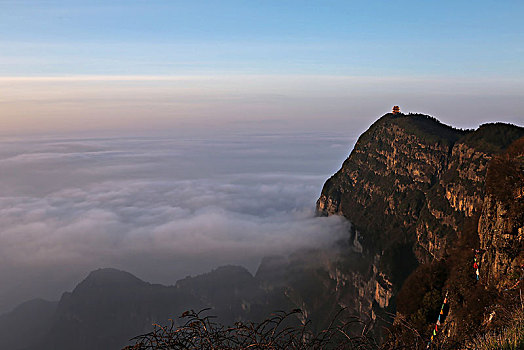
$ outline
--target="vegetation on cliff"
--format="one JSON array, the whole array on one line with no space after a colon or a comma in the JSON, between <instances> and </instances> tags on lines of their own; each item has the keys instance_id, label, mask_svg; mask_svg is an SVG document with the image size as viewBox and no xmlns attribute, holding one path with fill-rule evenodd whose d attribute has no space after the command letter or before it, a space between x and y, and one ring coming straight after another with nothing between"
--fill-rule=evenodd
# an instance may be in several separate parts
<instances>
[{"instance_id":1,"label":"vegetation on cliff","mask_svg":"<svg viewBox=\"0 0 524 350\"><path fill-rule=\"evenodd\" d=\"M326 328L319 332L312 331L310 322L306 320L306 316L301 310L297 309L290 312L276 312L266 319L259 323L251 322L246 323L238 322L231 326L225 326L215 322L213 317L207 316L205 309L199 312L187 311L180 317L183 321L182 325L177 327L173 322L166 326L156 325L153 331L133 338L134 344L122 350L162 350L217 349L254 349L297 350L344 349L377 350L378 346L374 339L368 335L369 329L358 317L343 317L340 312ZM358 329L358 335L354 335Z\"/></svg>"}]
</instances>

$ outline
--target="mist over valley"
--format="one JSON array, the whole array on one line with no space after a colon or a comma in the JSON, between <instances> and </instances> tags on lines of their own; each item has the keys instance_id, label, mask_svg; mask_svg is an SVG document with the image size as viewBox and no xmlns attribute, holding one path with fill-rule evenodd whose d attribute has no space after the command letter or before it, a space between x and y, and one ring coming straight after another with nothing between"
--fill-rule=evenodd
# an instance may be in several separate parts
<instances>
[{"instance_id":1,"label":"mist over valley","mask_svg":"<svg viewBox=\"0 0 524 350\"><path fill-rule=\"evenodd\" d=\"M0 310L7 311L22 301L38 297L57 300L63 291L70 290L92 270L102 267L112 267L131 272L149 282L171 284L186 276L207 272L220 265L235 264L246 266L253 274L265 255L286 254L298 249L312 247L326 247L346 234L347 224L339 218L319 218L314 216L314 204L323 182L332 168L344 158L353 139L343 135L275 134L255 135L226 134L200 138L168 137L129 137L66 139L41 138L3 141L0 150L2 172L0 176L0 224L2 228L0 248L3 261L0 271L3 287L0 292Z\"/></svg>"}]
</instances>

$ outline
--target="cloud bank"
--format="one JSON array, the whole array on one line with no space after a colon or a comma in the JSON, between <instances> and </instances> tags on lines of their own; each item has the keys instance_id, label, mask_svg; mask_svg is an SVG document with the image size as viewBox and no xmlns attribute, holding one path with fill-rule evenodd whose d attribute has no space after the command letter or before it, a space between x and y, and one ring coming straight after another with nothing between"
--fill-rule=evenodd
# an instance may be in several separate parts
<instances>
[{"instance_id":1,"label":"cloud bank","mask_svg":"<svg viewBox=\"0 0 524 350\"><path fill-rule=\"evenodd\" d=\"M301 135L249 135L194 139L172 138L130 138L38 140L34 141L4 140L0 160L0 252L1 266L0 310L5 310L26 299L36 297L58 298L60 292L73 286L91 269L110 266L130 271L149 281L171 283L187 275L205 272L220 264L242 264L254 271L263 256L312 246L320 247L329 245L347 233L347 223L337 217L321 218L314 217L314 204L324 180L346 154L351 140L344 137Z\"/></svg>"}]
</instances>

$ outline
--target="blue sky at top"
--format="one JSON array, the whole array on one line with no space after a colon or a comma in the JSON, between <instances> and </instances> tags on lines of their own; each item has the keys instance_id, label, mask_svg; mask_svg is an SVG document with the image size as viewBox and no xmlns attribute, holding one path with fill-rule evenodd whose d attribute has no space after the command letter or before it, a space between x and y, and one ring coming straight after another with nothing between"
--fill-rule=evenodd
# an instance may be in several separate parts
<instances>
[{"instance_id":1,"label":"blue sky at top","mask_svg":"<svg viewBox=\"0 0 524 350\"><path fill-rule=\"evenodd\" d=\"M428 0L330 1L148 0L0 0L0 134L11 135L25 132L120 131L190 129L213 132L235 128L294 131L345 130L358 134L394 105L400 105L403 111L428 113L454 126L471 128L490 121L524 123L524 1L432 1Z\"/></svg>"},{"instance_id":2,"label":"blue sky at top","mask_svg":"<svg viewBox=\"0 0 524 350\"><path fill-rule=\"evenodd\" d=\"M232 1L4 1L0 1L0 75L9 76L116 74L174 75L223 74L303 74L389 76L489 76L513 78L522 77L524 69L524 21L524 1Z\"/></svg>"}]
</instances>

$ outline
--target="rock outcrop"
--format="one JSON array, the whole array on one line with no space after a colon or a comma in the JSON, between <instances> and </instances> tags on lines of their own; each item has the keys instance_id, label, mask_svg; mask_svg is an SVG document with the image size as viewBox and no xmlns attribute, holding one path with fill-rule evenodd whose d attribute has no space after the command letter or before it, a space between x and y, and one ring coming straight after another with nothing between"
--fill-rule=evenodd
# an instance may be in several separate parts
<instances>
[{"instance_id":1,"label":"rock outcrop","mask_svg":"<svg viewBox=\"0 0 524 350\"><path fill-rule=\"evenodd\" d=\"M486 182L486 194L483 202L481 215L479 220L478 231L480 248L484 253L481 260L484 276L488 283L494 285L499 289L511 288L521 276L524 260L524 138L513 143L507 151L493 159L489 165Z\"/></svg>"},{"instance_id":2,"label":"rock outcrop","mask_svg":"<svg viewBox=\"0 0 524 350\"><path fill-rule=\"evenodd\" d=\"M366 305L362 311L376 314L385 309L394 310L395 297L407 278L418 266L444 260L444 267L433 270L442 272L455 269L451 258L460 242L469 241L459 249L479 249L486 252L482 255L482 273L487 278L482 282L501 288L509 283L501 276L516 275L522 263L522 244L524 233L522 228L523 198L522 179L523 175L522 156L524 152L523 142L518 141L503 155L508 146L524 135L524 128L503 123L485 124L475 130L459 130L442 124L432 117L418 114L387 114L374 123L359 139L340 170L327 181L317 202L318 215L343 215L353 224L362 245L361 259L370 265L370 269L352 269L344 274L350 277L346 284L360 285L362 292L354 296L353 305ZM419 297L425 297L429 306L431 298L438 300L441 292L430 289ZM472 221L476 226L474 236L466 236L465 229ZM486 186L486 176L498 179L491 180L492 186ZM505 188L504 194L494 194L499 187ZM443 289L445 278L438 286ZM426 310L430 315L432 305ZM507 162L503 171L502 162Z\"/></svg>"}]
</instances>

